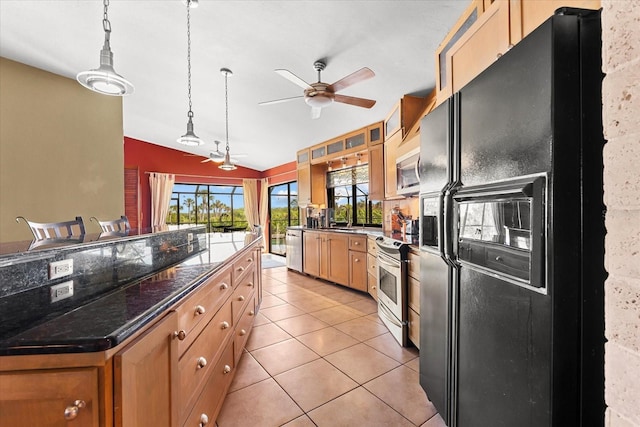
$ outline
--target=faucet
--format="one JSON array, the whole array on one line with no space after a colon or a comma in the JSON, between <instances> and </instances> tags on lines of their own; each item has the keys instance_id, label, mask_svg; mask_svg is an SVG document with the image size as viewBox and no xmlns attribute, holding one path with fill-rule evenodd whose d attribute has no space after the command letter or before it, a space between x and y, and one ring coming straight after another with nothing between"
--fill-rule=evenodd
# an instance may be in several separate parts
<instances>
[{"instance_id":1,"label":"faucet","mask_svg":"<svg viewBox=\"0 0 640 427\"><path fill-rule=\"evenodd\" d=\"M350 210L348 205L346 205L345 208L346 211L345 214L347 221L347 228L351 228L352 227L352 223L350 215Z\"/></svg>"}]
</instances>

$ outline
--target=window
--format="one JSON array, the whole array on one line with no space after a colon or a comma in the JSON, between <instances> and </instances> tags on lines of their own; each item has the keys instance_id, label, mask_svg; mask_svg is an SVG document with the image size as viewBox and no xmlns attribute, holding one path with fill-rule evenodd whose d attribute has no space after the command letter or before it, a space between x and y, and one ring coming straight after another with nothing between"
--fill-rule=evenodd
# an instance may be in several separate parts
<instances>
[{"instance_id":1,"label":"window","mask_svg":"<svg viewBox=\"0 0 640 427\"><path fill-rule=\"evenodd\" d=\"M186 225L206 225L208 231L228 232L246 230L248 225L244 212L243 188L239 186L229 186L198 184L183 184L175 183L166 223L171 227L176 228Z\"/></svg>"},{"instance_id":2,"label":"window","mask_svg":"<svg viewBox=\"0 0 640 427\"><path fill-rule=\"evenodd\" d=\"M269 215L270 219L269 238L269 252L276 254L282 255L286 254L285 238L287 226L292 226L299 225L298 192L297 182L296 181L269 187Z\"/></svg>"},{"instance_id":3,"label":"window","mask_svg":"<svg viewBox=\"0 0 640 427\"><path fill-rule=\"evenodd\" d=\"M382 202L369 200L369 186L368 165L362 165L330 172L327 175L327 180L328 202L329 207L334 209L334 216L336 223L369 226L381 226L382 222Z\"/></svg>"}]
</instances>

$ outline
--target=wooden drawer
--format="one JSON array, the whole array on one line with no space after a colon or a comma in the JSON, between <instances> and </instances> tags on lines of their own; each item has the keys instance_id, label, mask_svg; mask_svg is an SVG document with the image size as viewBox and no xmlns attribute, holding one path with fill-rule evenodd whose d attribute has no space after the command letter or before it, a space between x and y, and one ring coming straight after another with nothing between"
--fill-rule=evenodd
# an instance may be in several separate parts
<instances>
[{"instance_id":1,"label":"wooden drawer","mask_svg":"<svg viewBox=\"0 0 640 427\"><path fill-rule=\"evenodd\" d=\"M409 338L418 349L420 349L420 316L416 312L409 308L408 313L408 332Z\"/></svg>"},{"instance_id":2,"label":"wooden drawer","mask_svg":"<svg viewBox=\"0 0 640 427\"><path fill-rule=\"evenodd\" d=\"M238 324L242 313L254 296L255 282L254 280L255 276L255 268L254 273L244 277L243 281L239 284L237 286L231 298L231 306L233 323L234 327Z\"/></svg>"},{"instance_id":3,"label":"wooden drawer","mask_svg":"<svg viewBox=\"0 0 640 427\"><path fill-rule=\"evenodd\" d=\"M420 279L420 255L410 251L408 254L408 275L418 280Z\"/></svg>"},{"instance_id":4,"label":"wooden drawer","mask_svg":"<svg viewBox=\"0 0 640 427\"><path fill-rule=\"evenodd\" d=\"M233 378L235 367L233 357L233 343L231 340L224 350L222 356L215 365L200 395L189 414L182 425L185 427L195 427L205 425L215 425L215 421L220 410L228 389Z\"/></svg>"},{"instance_id":5,"label":"wooden drawer","mask_svg":"<svg viewBox=\"0 0 640 427\"><path fill-rule=\"evenodd\" d=\"M378 247L376 241L374 237L368 237L367 242L367 249L368 253L374 256L377 256L377 251Z\"/></svg>"},{"instance_id":6,"label":"wooden drawer","mask_svg":"<svg viewBox=\"0 0 640 427\"><path fill-rule=\"evenodd\" d=\"M352 250L362 252L366 252L367 250L367 238L366 234L361 236L349 236L349 249Z\"/></svg>"},{"instance_id":7,"label":"wooden drawer","mask_svg":"<svg viewBox=\"0 0 640 427\"><path fill-rule=\"evenodd\" d=\"M245 254L236 260L233 264L233 276L232 278L234 286L238 286L239 282L244 275L252 268L256 265L255 257L255 253L252 252Z\"/></svg>"},{"instance_id":8,"label":"wooden drawer","mask_svg":"<svg viewBox=\"0 0 640 427\"><path fill-rule=\"evenodd\" d=\"M28 372L4 373L0 375L0 425L5 426L66 426L67 422L64 417L65 409L73 407L74 401L82 400L86 406L78 409L77 417L67 425L90 426L99 426L100 401L99 397L97 368L83 368L70 370L47 370Z\"/></svg>"},{"instance_id":9,"label":"wooden drawer","mask_svg":"<svg viewBox=\"0 0 640 427\"><path fill-rule=\"evenodd\" d=\"M236 327L234 338L234 361L236 366L241 356L247 340L249 336L254 322L256 311L256 302L255 295L245 309Z\"/></svg>"},{"instance_id":10,"label":"wooden drawer","mask_svg":"<svg viewBox=\"0 0 640 427\"><path fill-rule=\"evenodd\" d=\"M371 274L368 274L368 293L373 297L376 302L378 301L377 292L377 277Z\"/></svg>"},{"instance_id":11,"label":"wooden drawer","mask_svg":"<svg viewBox=\"0 0 640 427\"><path fill-rule=\"evenodd\" d=\"M408 306L419 314L420 312L420 281L412 277L408 277Z\"/></svg>"},{"instance_id":12,"label":"wooden drawer","mask_svg":"<svg viewBox=\"0 0 640 427\"><path fill-rule=\"evenodd\" d=\"M201 285L198 289L179 306L176 311L178 315L178 329L185 332L186 335L184 340L180 340L178 346L178 351L180 355L191 345L201 331L232 293L231 268L227 268Z\"/></svg>"},{"instance_id":13,"label":"wooden drawer","mask_svg":"<svg viewBox=\"0 0 640 427\"><path fill-rule=\"evenodd\" d=\"M184 416L194 398L202 387L204 381L207 377L211 368L217 361L232 331L231 304L227 302L218 312L192 345L178 362L179 380L180 412L181 410L180 420Z\"/></svg>"}]
</instances>

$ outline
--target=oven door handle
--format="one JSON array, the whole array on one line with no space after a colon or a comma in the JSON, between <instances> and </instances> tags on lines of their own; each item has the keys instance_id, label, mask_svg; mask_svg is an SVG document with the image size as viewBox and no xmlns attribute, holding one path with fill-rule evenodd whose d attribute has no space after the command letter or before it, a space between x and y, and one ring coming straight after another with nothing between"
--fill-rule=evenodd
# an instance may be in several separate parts
<instances>
[{"instance_id":1,"label":"oven door handle","mask_svg":"<svg viewBox=\"0 0 640 427\"><path fill-rule=\"evenodd\" d=\"M388 266L396 269L400 269L400 264L398 263L399 264L392 263L380 256L378 256L378 260L379 262Z\"/></svg>"},{"instance_id":2,"label":"oven door handle","mask_svg":"<svg viewBox=\"0 0 640 427\"><path fill-rule=\"evenodd\" d=\"M403 326L402 322L401 322L397 319L395 317L390 311L384 304L379 303L378 306L380 310L379 309L379 314L383 314L386 319L390 322L397 327L401 327Z\"/></svg>"}]
</instances>

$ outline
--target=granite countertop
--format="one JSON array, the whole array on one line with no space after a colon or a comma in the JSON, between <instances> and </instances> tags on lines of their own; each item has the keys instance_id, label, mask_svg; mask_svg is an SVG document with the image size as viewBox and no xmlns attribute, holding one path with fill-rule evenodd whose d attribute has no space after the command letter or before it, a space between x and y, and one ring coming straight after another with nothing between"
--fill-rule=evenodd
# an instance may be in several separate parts
<instances>
[{"instance_id":1,"label":"granite countertop","mask_svg":"<svg viewBox=\"0 0 640 427\"><path fill-rule=\"evenodd\" d=\"M198 253L176 265L157 272L151 275L119 287L106 293L98 298L56 317L28 328L15 335L0 341L0 355L70 353L102 351L116 346L152 320L159 316L224 266L228 260L241 250L259 240L260 236L247 234L243 240L236 240L231 236L220 235L211 237L208 241L209 247L205 251Z\"/></svg>"}]
</instances>

